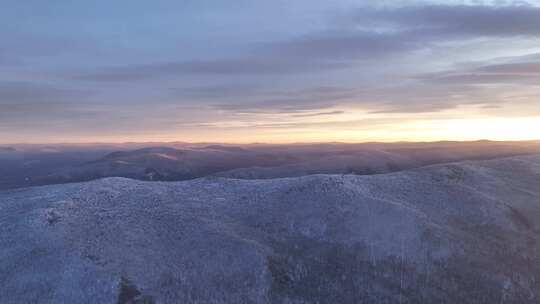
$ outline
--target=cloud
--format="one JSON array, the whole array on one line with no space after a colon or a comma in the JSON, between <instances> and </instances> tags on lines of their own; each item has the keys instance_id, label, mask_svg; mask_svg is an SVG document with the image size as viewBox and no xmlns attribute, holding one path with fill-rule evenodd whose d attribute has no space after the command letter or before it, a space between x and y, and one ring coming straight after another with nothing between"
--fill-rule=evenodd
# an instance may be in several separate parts
<instances>
[{"instance_id":1,"label":"cloud","mask_svg":"<svg viewBox=\"0 0 540 304\"><path fill-rule=\"evenodd\" d=\"M338 115L346 113L345 112L341 110L337 110L335 111L331 111L312 113L300 114L296 114L292 116L294 117L312 117L327 116L331 116Z\"/></svg>"},{"instance_id":2,"label":"cloud","mask_svg":"<svg viewBox=\"0 0 540 304\"><path fill-rule=\"evenodd\" d=\"M473 85L471 84L480 85L499 84L536 85L540 84L540 75L527 75L505 74L493 74L476 72L472 71L472 72L463 74L445 73L440 74L437 76L433 76L429 81L433 83L447 84L464 84Z\"/></svg>"},{"instance_id":3,"label":"cloud","mask_svg":"<svg viewBox=\"0 0 540 304\"><path fill-rule=\"evenodd\" d=\"M272 129L295 130L309 128L315 129L330 130L333 128L338 128L341 130L376 130L387 126L391 126L396 123L396 118L363 118L365 119L341 120L326 121L304 122L261 122L248 124L243 127L249 128ZM401 117L399 121L404 122L415 120L413 118ZM220 128L221 124L217 124L212 127Z\"/></svg>"},{"instance_id":4,"label":"cloud","mask_svg":"<svg viewBox=\"0 0 540 304\"><path fill-rule=\"evenodd\" d=\"M350 22L345 26L341 23L330 29L312 33L285 41L269 44L269 49L280 55L297 59L316 58L320 60L340 61L369 60L379 59L389 55L402 56L407 52L431 47L435 44L456 41L489 37L494 38L540 38L540 8L528 6L505 6L501 7L485 6L453 5L418 5L413 6L382 8L363 8L349 14Z\"/></svg>"},{"instance_id":5,"label":"cloud","mask_svg":"<svg viewBox=\"0 0 540 304\"><path fill-rule=\"evenodd\" d=\"M262 75L275 75L305 73L338 68L343 67L343 64L334 62L310 62L304 61L292 62L278 58L248 58L239 59L223 59L219 60L175 62L148 64L140 65L136 64L132 65L117 67L107 67L102 70L74 76L73 79L96 81L128 81L156 79L186 76L196 76L207 75L219 76L232 75L239 76Z\"/></svg>"},{"instance_id":6,"label":"cloud","mask_svg":"<svg viewBox=\"0 0 540 304\"><path fill-rule=\"evenodd\" d=\"M89 96L90 92L63 88L44 84L40 84L29 82L0 82L0 106L4 104L47 103L67 102L76 101Z\"/></svg>"},{"instance_id":7,"label":"cloud","mask_svg":"<svg viewBox=\"0 0 540 304\"><path fill-rule=\"evenodd\" d=\"M400 31L409 32L408 36L415 36L433 39L450 39L486 37L514 37L519 36L540 37L540 8L528 5L489 6L485 5L417 5L402 7L386 8L371 10L358 10L353 16L354 21L361 25L393 29Z\"/></svg>"},{"instance_id":8,"label":"cloud","mask_svg":"<svg viewBox=\"0 0 540 304\"><path fill-rule=\"evenodd\" d=\"M38 126L46 130L69 128L76 129L82 121L91 122L104 114L106 110L98 111L92 108L89 100L93 95L93 91L77 89L65 88L61 86L42 83L30 82L0 82L0 127L5 131L19 132L32 126Z\"/></svg>"},{"instance_id":9,"label":"cloud","mask_svg":"<svg viewBox=\"0 0 540 304\"><path fill-rule=\"evenodd\" d=\"M126 14L125 10L108 10L109 16L102 16L102 9L80 10L77 3L66 9L64 18L56 18L57 10L53 9L39 17L43 26L39 33L34 31L35 24L27 21L36 13L30 9L25 22L12 18L10 27L0 31L4 39L0 49L0 65L6 68L0 74L0 79L20 79L20 82L0 82L0 123L23 128L36 122L45 129L57 131L61 128L92 128L118 130L168 129L183 121L192 121L201 125L239 118L247 120L260 119L260 125L270 124L267 117L301 121L347 117L338 108L390 117L397 113L420 117L417 113L433 113L468 106L496 110L521 95L521 102L531 104L540 83L540 54L533 54L517 58L495 58L538 51L540 35L540 8L526 5L438 5L429 4L397 5L395 1L388 1L386 6L364 4L362 8L329 2L313 3L304 1L293 10L287 5L249 3L255 13L245 19L244 2L236 4L234 9L213 5L200 7L196 14L186 6L181 19L176 11L143 4L131 7L133 14ZM339 22L332 18L332 9L346 8ZM132 18L136 13L152 9L152 18ZM513 113L523 113L532 111L515 105ZM290 20L277 13L291 9L283 15L296 17ZM260 16L265 18L264 24L255 23ZM171 110L175 106L183 106L182 110ZM47 127L48 122L58 127ZM85 91L73 88L90 88Z\"/></svg>"},{"instance_id":10,"label":"cloud","mask_svg":"<svg viewBox=\"0 0 540 304\"><path fill-rule=\"evenodd\" d=\"M528 6L505 6L501 7L458 5L425 5L384 8L373 8L365 7L350 14L348 26L332 26L325 30L317 31L287 39L255 44L253 49L235 58L227 58L203 60L177 61L105 67L75 75L74 79L97 81L130 81L195 76L248 76L291 75L302 73L312 73L349 68L356 62L383 58L387 56L402 56L415 50L433 47L434 44L485 37L499 38L540 37L540 8Z\"/></svg>"},{"instance_id":11,"label":"cloud","mask_svg":"<svg viewBox=\"0 0 540 304\"><path fill-rule=\"evenodd\" d=\"M174 96L185 98L201 100L208 99L222 99L244 97L252 97L265 93L261 86L255 83L229 83L231 84L209 85L197 86L193 87L175 88L171 88L170 91Z\"/></svg>"},{"instance_id":12,"label":"cloud","mask_svg":"<svg viewBox=\"0 0 540 304\"><path fill-rule=\"evenodd\" d=\"M239 113L300 113L306 111L326 109L333 107L357 96L357 90L345 87L340 87L322 86L320 87L314 87L301 90L283 91L279 91L269 92L266 98L254 101L246 101L238 103L227 102L214 104L213 107L220 110L229 111Z\"/></svg>"},{"instance_id":13,"label":"cloud","mask_svg":"<svg viewBox=\"0 0 540 304\"><path fill-rule=\"evenodd\" d=\"M490 74L518 75L522 76L531 75L536 76L540 76L540 61L536 62L526 62L512 63L496 64L482 67L477 69L478 73L479 72Z\"/></svg>"},{"instance_id":14,"label":"cloud","mask_svg":"<svg viewBox=\"0 0 540 304\"><path fill-rule=\"evenodd\" d=\"M372 30L356 30L352 29L337 29L313 33L285 41L278 42L268 45L268 50L279 56L284 56L298 60L303 60L314 59L327 61L346 62L353 60L362 60L379 58L393 54L397 54L420 47L415 42L401 39L404 33L389 33L379 32Z\"/></svg>"},{"instance_id":15,"label":"cloud","mask_svg":"<svg viewBox=\"0 0 540 304\"><path fill-rule=\"evenodd\" d=\"M491 62L481 63L471 67L465 66L456 69L422 75L421 74L418 78L425 82L434 84L459 85L495 85L508 84L526 86L540 86L540 60L536 61L531 61L537 54L530 54L530 55L501 59L504 62L497 62L497 60L492 60Z\"/></svg>"}]
</instances>

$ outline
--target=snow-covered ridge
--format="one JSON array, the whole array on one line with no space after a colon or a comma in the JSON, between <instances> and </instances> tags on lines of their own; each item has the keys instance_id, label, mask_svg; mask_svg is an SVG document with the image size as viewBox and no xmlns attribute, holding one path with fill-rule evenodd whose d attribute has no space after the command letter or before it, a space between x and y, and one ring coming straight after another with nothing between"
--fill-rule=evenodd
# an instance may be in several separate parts
<instances>
[{"instance_id":1,"label":"snow-covered ridge","mask_svg":"<svg viewBox=\"0 0 540 304\"><path fill-rule=\"evenodd\" d=\"M525 156L485 161L472 161L427 167L394 173L368 176L342 175L320 175L268 180L240 180L221 178L204 178L181 182L144 182L121 178L110 178L84 183L38 187L0 192L0 303L398 303L537 303L540 299L540 223L540 156Z\"/></svg>"}]
</instances>

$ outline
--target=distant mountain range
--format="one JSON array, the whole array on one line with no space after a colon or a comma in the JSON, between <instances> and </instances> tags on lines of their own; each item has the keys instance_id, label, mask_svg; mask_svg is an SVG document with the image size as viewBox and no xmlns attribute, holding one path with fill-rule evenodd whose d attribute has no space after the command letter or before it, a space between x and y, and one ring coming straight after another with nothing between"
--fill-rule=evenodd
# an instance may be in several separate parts
<instances>
[{"instance_id":1,"label":"distant mountain range","mask_svg":"<svg viewBox=\"0 0 540 304\"><path fill-rule=\"evenodd\" d=\"M540 186L540 154L482 161L469 161L431 166L392 173L366 176L350 175L315 175L292 178L261 180L244 180L209 177L183 182L144 182L121 178L108 178L90 182L0 191L0 303L345 303L538 303L540 298ZM195 152L160 149L111 154L97 161L95 166L122 161L140 161L140 157L157 161L191 160ZM216 153L217 149L205 149L202 157L237 158ZM375 164L397 161L393 156ZM258 158L249 154L245 163Z\"/></svg>"},{"instance_id":2,"label":"distant mountain range","mask_svg":"<svg viewBox=\"0 0 540 304\"><path fill-rule=\"evenodd\" d=\"M184 143L167 146L152 145L148 147L134 144L118 145L48 146L25 146L9 149L10 153L0 153L0 189L73 182L87 181L105 177L124 177L149 181L178 181L210 176L244 179L262 179L304 176L314 174L346 174L367 175L393 172L435 164L466 160L477 160L540 153L540 142L500 142L478 141L476 142L452 142L418 143L311 144L275 145L256 144L248 145L189 145Z\"/></svg>"}]
</instances>

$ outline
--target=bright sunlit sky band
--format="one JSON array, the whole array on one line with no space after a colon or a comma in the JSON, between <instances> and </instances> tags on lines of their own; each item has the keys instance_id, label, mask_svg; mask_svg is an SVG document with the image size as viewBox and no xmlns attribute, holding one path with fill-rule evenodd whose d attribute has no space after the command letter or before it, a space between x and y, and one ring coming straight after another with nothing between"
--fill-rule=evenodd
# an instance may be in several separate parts
<instances>
[{"instance_id":1,"label":"bright sunlit sky band","mask_svg":"<svg viewBox=\"0 0 540 304\"><path fill-rule=\"evenodd\" d=\"M0 6L0 143L30 142L161 141L278 142L325 141L469 140L474 139L516 140L540 138L540 3L536 1L359 1L280 0L268 1L238 0L130 1L2 0Z\"/></svg>"}]
</instances>

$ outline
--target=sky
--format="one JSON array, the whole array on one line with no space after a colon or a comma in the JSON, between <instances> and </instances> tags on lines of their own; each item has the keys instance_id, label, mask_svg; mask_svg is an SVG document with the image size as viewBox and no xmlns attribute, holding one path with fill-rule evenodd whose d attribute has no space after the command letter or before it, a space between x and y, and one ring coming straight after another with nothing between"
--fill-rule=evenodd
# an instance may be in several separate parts
<instances>
[{"instance_id":1,"label":"sky","mask_svg":"<svg viewBox=\"0 0 540 304\"><path fill-rule=\"evenodd\" d=\"M246 143L251 142L324 142L471 140L481 139L504 140L540 139L540 1L464 1L240 0L121 0L111 1L25 0L0 0L0 143L171 141Z\"/></svg>"}]
</instances>

